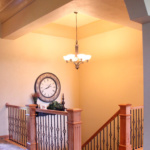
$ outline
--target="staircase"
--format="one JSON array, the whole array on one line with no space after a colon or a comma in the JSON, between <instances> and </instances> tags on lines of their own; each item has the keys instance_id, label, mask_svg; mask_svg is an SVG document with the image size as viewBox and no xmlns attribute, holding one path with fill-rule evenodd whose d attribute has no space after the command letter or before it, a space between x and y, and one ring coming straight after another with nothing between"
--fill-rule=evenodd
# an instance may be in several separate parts
<instances>
[{"instance_id":1,"label":"staircase","mask_svg":"<svg viewBox=\"0 0 150 150\"><path fill-rule=\"evenodd\" d=\"M132 150L143 150L143 121L144 123L143 114L143 106L133 107L131 107L131 104L127 104L125 105L120 105L119 104L120 108L106 123L89 138L82 146L82 150Z\"/></svg>"}]
</instances>

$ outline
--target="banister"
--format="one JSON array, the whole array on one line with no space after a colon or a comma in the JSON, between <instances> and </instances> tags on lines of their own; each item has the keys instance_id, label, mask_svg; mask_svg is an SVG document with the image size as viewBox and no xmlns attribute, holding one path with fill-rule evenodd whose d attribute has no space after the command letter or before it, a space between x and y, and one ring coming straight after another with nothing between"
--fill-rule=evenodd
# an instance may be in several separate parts
<instances>
[{"instance_id":1,"label":"banister","mask_svg":"<svg viewBox=\"0 0 150 150\"><path fill-rule=\"evenodd\" d=\"M67 116L68 112L64 111L51 110L43 109L36 108L36 112L46 113L51 114L63 115Z\"/></svg>"},{"instance_id":2,"label":"banister","mask_svg":"<svg viewBox=\"0 0 150 150\"><path fill-rule=\"evenodd\" d=\"M119 115L120 111L121 110L118 110L105 124L92 135L82 146L82 148L86 146L96 135L100 132L113 120Z\"/></svg>"},{"instance_id":3,"label":"banister","mask_svg":"<svg viewBox=\"0 0 150 150\"><path fill-rule=\"evenodd\" d=\"M140 109L144 108L144 106L134 106L136 107L131 107L131 110Z\"/></svg>"},{"instance_id":4,"label":"banister","mask_svg":"<svg viewBox=\"0 0 150 150\"><path fill-rule=\"evenodd\" d=\"M36 108L37 105L34 104L26 105L26 107L22 107L14 105L9 105L11 104L6 103L6 107L8 107L8 113L9 125L11 125L11 131L9 126L9 131L13 132L13 135L19 139L18 136L22 136L26 135L26 140L22 140L25 144L23 145L26 146L28 150L36 150L39 145L37 144L42 143L40 146L44 146L48 144L51 146L50 144L43 140L38 143L37 138L38 137L39 139L39 133L40 135L41 133L40 138L43 133L45 129L45 138L50 138L49 134L53 134L53 132L58 133L59 131L61 135L62 134L60 139L61 143L61 149L63 146L66 150L66 147L71 150L81 150L81 113L82 109L68 109L65 111L49 110ZM40 113L46 114L46 115L45 114L43 120L41 123L41 118ZM18 132L23 130L21 129L24 128L25 130L24 133L20 133ZM40 117L36 117L36 112L38 112ZM20 116L20 109L26 109L21 111L23 111ZM53 137L52 141L56 142L55 137ZM23 125L19 127L21 121L22 121ZM58 134L56 139L59 139L59 134ZM48 114L51 114L47 117L45 116ZM22 117L23 114L23 121L22 118L18 118L18 117ZM12 131L12 127L16 128ZM56 148L57 142L56 144L55 142L55 150ZM48 123L49 122L50 123L51 121L50 127ZM55 127L55 122L58 125L56 126ZM10 113L14 111L16 113ZM50 115L52 114L57 114L55 115ZM60 130L58 129L59 127L60 125ZM27 130L27 134L25 135L25 134ZM38 130L38 135L37 132L37 128ZM63 142L65 143L63 145L62 142ZM66 136L67 136L68 134L68 139ZM47 131L48 129L49 133ZM24 139L24 138L25 137L21 138ZM59 117L59 122L58 120ZM40 126L40 131L39 129ZM66 137L66 141L65 138L65 137ZM14 139L16 138L11 138Z\"/></svg>"},{"instance_id":5,"label":"banister","mask_svg":"<svg viewBox=\"0 0 150 150\"><path fill-rule=\"evenodd\" d=\"M22 109L26 110L26 107L14 105L11 105L7 103L4 105L8 108L9 107Z\"/></svg>"}]
</instances>

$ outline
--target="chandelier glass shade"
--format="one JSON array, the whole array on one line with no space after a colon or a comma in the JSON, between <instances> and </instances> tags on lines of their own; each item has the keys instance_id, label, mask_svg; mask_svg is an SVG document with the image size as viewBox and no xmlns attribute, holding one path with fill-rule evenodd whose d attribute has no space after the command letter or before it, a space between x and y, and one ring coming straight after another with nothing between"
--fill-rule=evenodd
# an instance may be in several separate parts
<instances>
[{"instance_id":1,"label":"chandelier glass shade","mask_svg":"<svg viewBox=\"0 0 150 150\"><path fill-rule=\"evenodd\" d=\"M85 62L87 62L91 59L91 55L81 54L78 53L78 47L77 32L77 12L73 12L76 14L76 41L75 50L75 54L69 54L65 56L63 56L64 60L68 63L70 63L70 62L75 64L75 68L78 69L79 69L79 65Z\"/></svg>"}]
</instances>

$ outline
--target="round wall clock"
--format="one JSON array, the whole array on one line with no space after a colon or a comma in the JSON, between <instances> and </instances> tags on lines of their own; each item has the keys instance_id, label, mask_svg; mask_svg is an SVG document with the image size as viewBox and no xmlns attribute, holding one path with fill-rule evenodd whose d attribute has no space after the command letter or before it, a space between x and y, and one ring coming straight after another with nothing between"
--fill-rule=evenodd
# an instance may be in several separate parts
<instances>
[{"instance_id":1,"label":"round wall clock","mask_svg":"<svg viewBox=\"0 0 150 150\"><path fill-rule=\"evenodd\" d=\"M42 74L36 79L35 84L35 92L39 93L39 99L45 102L49 102L53 101L59 96L61 88L60 82L58 78L53 74L48 72Z\"/></svg>"}]
</instances>

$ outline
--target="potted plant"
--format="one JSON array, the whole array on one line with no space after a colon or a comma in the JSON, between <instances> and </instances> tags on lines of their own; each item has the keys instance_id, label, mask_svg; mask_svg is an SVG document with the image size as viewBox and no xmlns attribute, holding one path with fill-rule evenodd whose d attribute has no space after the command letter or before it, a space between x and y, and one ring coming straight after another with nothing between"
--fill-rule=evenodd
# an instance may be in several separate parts
<instances>
[{"instance_id":1,"label":"potted plant","mask_svg":"<svg viewBox=\"0 0 150 150\"><path fill-rule=\"evenodd\" d=\"M37 104L37 100L39 97L39 93L36 93L32 94L33 103L36 104Z\"/></svg>"}]
</instances>

